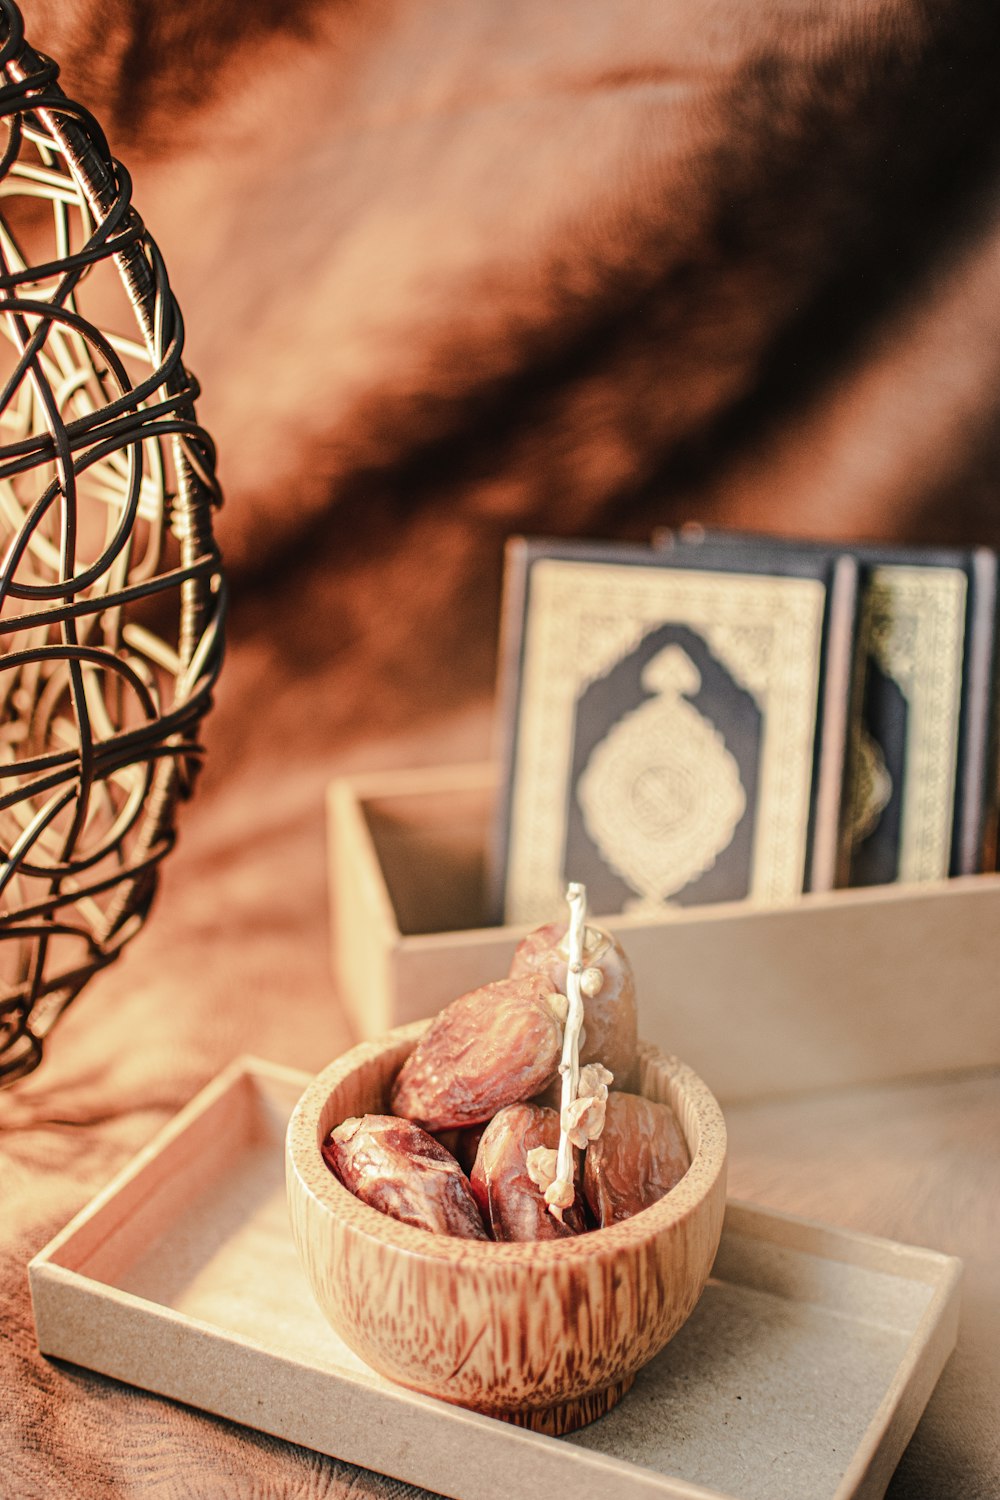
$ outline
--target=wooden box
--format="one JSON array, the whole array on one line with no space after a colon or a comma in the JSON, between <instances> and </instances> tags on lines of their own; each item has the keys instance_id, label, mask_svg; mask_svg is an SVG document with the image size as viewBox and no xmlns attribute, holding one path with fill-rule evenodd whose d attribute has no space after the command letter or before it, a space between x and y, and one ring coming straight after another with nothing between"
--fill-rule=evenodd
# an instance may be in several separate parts
<instances>
[{"instance_id":1,"label":"wooden box","mask_svg":"<svg viewBox=\"0 0 1000 1500\"><path fill-rule=\"evenodd\" d=\"M879 1500L929 1397L956 1337L960 1263L949 1257L731 1202L712 1279L690 1320L609 1415L565 1439L536 1434L396 1387L363 1365L325 1323L314 1302L294 1250L284 1196L284 1133L307 1076L246 1059L219 1076L31 1263L29 1270L40 1350L237 1422L459 1500L505 1500L509 1495L570 1494L577 1500L802 1500Z\"/></svg>"},{"instance_id":2,"label":"wooden box","mask_svg":"<svg viewBox=\"0 0 1000 1500\"><path fill-rule=\"evenodd\" d=\"M606 919L624 943L637 973L641 1034L691 1063L724 1102L1000 1063L1000 1008L995 1001L1000 959L1000 876L986 875L917 886L895 886L803 896L787 907L764 909L741 903L681 910L659 917L624 915ZM328 801L333 957L340 994L362 1038L434 1013L459 994L506 973L522 928L485 925L486 853L491 835L496 778L490 766L474 766L345 778L331 784Z\"/></svg>"}]
</instances>

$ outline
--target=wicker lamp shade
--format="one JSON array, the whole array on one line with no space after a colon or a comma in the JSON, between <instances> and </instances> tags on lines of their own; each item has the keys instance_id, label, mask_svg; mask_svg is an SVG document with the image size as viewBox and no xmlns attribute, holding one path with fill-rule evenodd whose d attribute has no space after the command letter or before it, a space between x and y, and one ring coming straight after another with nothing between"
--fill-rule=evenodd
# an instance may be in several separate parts
<instances>
[{"instance_id":1,"label":"wicker lamp shade","mask_svg":"<svg viewBox=\"0 0 1000 1500\"><path fill-rule=\"evenodd\" d=\"M182 363L183 327L160 254L131 203L129 174L112 156L97 121L59 89L55 64L26 45L21 15L11 0L0 0L0 617L0 1084L22 1076L37 1064L52 1024L95 971L110 962L142 924L154 893L159 863L173 845L176 802L190 791L201 754L197 733L220 665L224 595L210 518L218 497L212 442L195 420L196 384Z\"/></svg>"}]
</instances>

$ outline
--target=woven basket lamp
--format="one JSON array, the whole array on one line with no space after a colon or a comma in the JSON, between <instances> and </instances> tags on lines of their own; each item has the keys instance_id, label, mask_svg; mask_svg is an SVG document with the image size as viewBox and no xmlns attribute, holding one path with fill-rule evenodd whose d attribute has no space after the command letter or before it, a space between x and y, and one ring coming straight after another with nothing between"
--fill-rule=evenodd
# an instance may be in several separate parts
<instances>
[{"instance_id":1,"label":"woven basket lamp","mask_svg":"<svg viewBox=\"0 0 1000 1500\"><path fill-rule=\"evenodd\" d=\"M218 497L212 441L195 420L196 384L182 364L183 327L160 254L131 204L129 175L112 156L98 123L59 89L57 65L25 44L21 14L10 0L0 0L0 643L0 1085L32 1071L54 1022L94 972L111 961L142 925L154 893L159 863L173 845L177 801L190 792L201 754L197 736L221 661L224 593L210 519Z\"/></svg>"}]
</instances>

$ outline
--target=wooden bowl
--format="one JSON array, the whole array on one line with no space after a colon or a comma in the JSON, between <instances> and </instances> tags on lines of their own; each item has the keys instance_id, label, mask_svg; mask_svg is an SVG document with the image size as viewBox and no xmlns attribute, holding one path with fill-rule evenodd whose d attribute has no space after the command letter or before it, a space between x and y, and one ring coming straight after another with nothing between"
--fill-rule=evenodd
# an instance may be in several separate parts
<instances>
[{"instance_id":1,"label":"wooden bowl","mask_svg":"<svg viewBox=\"0 0 1000 1500\"><path fill-rule=\"evenodd\" d=\"M286 1148L287 1185L294 1239L314 1294L330 1324L362 1359L396 1383L552 1435L570 1431L607 1412L632 1384L636 1371L662 1348L689 1317L708 1278L721 1234L726 1188L726 1131L720 1108L705 1084L683 1062L640 1044L640 1091L673 1107L686 1137L693 1162L679 1184L656 1204L622 1223L572 1238L530 1243L484 1243L437 1235L402 1223L362 1203L344 1188L323 1162L320 1145L332 1128L349 1116L386 1112L390 1082L428 1024L422 1021L356 1047L322 1071L305 1091L290 1120Z\"/></svg>"}]
</instances>

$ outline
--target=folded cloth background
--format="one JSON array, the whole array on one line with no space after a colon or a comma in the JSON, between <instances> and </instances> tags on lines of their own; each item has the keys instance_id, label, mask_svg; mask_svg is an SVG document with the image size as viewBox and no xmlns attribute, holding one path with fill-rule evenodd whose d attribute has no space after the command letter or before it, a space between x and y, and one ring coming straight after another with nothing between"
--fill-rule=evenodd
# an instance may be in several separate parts
<instances>
[{"instance_id":1,"label":"folded cloth background","mask_svg":"<svg viewBox=\"0 0 1000 1500\"><path fill-rule=\"evenodd\" d=\"M11 1495L78 1494L394 1494L398 1487L39 1359L34 1344L23 1264L201 1082L241 1049L316 1068L351 1040L328 977L321 792L329 776L348 767L458 760L487 752L502 540L508 532L637 536L684 519L835 537L1000 541L994 490L1000 443L1000 129L993 99L1000 12L991 0L836 0L811 8L790 0L577 0L540 7L525 0L288 0L149 6L138 0L29 0L28 36L62 62L65 88L96 111L136 179L135 200L163 250L188 327L187 358L205 387L198 412L218 440L227 504L219 525L235 588L230 654L208 735L209 765L149 925L116 968L99 977L55 1033L44 1069L0 1103L0 1376L10 1409L0 1431L0 1457ZM896 1497L983 1497L1000 1489L1000 1440L987 1421L982 1372L1000 1337L989 1254L1000 1227L939 1142L914 1152L929 1100L903 1092L813 1111L791 1134L780 1107L734 1126L737 1192L969 1256L971 1308L962 1345L890 1491ZM995 1077L941 1086L942 1130L987 1139L1000 1102Z\"/></svg>"}]
</instances>

